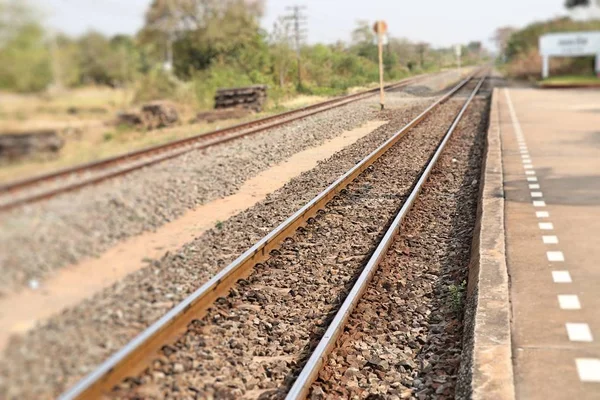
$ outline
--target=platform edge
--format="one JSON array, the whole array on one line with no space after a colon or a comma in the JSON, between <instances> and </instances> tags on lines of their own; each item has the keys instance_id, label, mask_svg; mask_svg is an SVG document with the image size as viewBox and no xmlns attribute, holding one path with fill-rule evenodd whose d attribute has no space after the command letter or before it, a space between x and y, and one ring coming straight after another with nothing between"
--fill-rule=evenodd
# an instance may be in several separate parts
<instances>
[{"instance_id":1,"label":"platform edge","mask_svg":"<svg viewBox=\"0 0 600 400\"><path fill-rule=\"evenodd\" d=\"M515 400L515 395L512 356L511 331L511 313L509 283L505 250L504 201L502 154L500 135L500 96L499 89L494 89L491 100L491 107L486 142L485 158L483 163L476 225L472 243L466 304L463 349L456 394L456 399L476 399Z\"/></svg>"}]
</instances>

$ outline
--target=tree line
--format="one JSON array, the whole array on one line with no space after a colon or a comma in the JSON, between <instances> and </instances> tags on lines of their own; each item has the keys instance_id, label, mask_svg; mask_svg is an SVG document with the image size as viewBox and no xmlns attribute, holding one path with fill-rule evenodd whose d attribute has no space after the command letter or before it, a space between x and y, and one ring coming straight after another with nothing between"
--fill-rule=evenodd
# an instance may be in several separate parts
<instances>
[{"instance_id":1,"label":"tree line","mask_svg":"<svg viewBox=\"0 0 600 400\"><path fill-rule=\"evenodd\" d=\"M302 91L318 94L336 94L352 87L378 81L377 52L370 22L358 21L350 41L331 44L303 44L299 50L302 63L296 63L297 54L293 37L293 26L289 18L281 16L270 30L261 28L260 22L264 9L263 1L229 0L153 0L146 12L144 27L134 35L118 35L110 37L93 30L78 37L48 31L36 10L22 0L0 0L0 89L22 92L38 92L54 87L68 88L91 84L134 88L138 100L192 93L198 99L210 98L216 87L263 83L277 91ZM414 42L403 38L389 37L384 52L385 73L388 80L398 79L410 73L455 66L454 48L434 48L425 42ZM474 62L485 54L480 42L473 42L464 46L464 62ZM302 86L297 79L302 76Z\"/></svg>"},{"instance_id":2,"label":"tree line","mask_svg":"<svg viewBox=\"0 0 600 400\"><path fill-rule=\"evenodd\" d=\"M536 21L520 29L508 26L497 29L494 38L500 52L500 58L508 74L513 77L522 79L537 80L541 77L542 59L539 50L539 37L545 34L559 32L596 31L600 30L600 20L591 19L585 20L574 20L569 17L559 17L544 21ZM593 75L595 59L592 55L588 57L577 57L573 58L557 57L552 58L550 64L552 74ZM593 6L590 0L565 0L564 7L569 10Z\"/></svg>"}]
</instances>

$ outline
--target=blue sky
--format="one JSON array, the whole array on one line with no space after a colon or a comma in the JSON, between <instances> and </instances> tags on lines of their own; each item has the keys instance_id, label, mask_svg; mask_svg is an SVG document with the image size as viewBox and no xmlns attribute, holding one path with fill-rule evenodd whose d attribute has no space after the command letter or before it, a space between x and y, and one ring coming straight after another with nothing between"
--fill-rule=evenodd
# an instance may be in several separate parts
<instances>
[{"instance_id":1,"label":"blue sky","mask_svg":"<svg viewBox=\"0 0 600 400\"><path fill-rule=\"evenodd\" d=\"M382 19L387 21L392 35L430 42L435 46L444 46L476 40L488 42L496 27L506 25L523 26L530 22L566 14L563 6L564 0L420 0L413 1L403 0L266 0L266 14L261 24L269 30L278 16L286 13L286 7L296 4L306 5L308 39L310 43L321 42L330 43L340 40L348 40L357 20L364 19L371 21ZM91 29L109 34L122 33L134 33L142 26L144 13L151 0L29 0L42 9L49 26L73 35L77 35Z\"/></svg>"}]
</instances>

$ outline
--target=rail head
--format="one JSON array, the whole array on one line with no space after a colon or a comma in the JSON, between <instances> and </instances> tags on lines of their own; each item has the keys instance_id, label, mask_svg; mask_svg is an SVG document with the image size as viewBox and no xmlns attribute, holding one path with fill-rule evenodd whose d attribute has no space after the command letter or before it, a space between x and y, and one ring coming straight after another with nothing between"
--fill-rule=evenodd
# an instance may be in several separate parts
<instances>
[{"instance_id":1,"label":"rail head","mask_svg":"<svg viewBox=\"0 0 600 400\"><path fill-rule=\"evenodd\" d=\"M102 387L119 381L128 375L123 375L125 368L139 358L154 357L162 345L158 346L161 337L170 337L169 330L175 326L185 325L198 317L206 309L201 307L207 303L206 299L213 299L226 290L245 272L247 273L256 263L268 256L269 251L295 230L302 223L317 212L328 201L398 141L407 132L422 121L437 107L448 100L468 83L476 73L473 73L440 98L405 126L319 194L235 260L137 336L72 387L60 395L59 399L64 400L91 398L95 395L103 393ZM140 350L147 353L143 356L139 355ZM152 348L148 343L156 345Z\"/></svg>"}]
</instances>

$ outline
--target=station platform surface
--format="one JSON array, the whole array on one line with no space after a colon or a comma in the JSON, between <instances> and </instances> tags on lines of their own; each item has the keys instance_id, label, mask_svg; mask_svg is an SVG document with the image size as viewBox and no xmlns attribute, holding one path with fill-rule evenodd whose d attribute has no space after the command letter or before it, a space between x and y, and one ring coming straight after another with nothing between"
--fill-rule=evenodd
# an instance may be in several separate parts
<instances>
[{"instance_id":1,"label":"station platform surface","mask_svg":"<svg viewBox=\"0 0 600 400\"><path fill-rule=\"evenodd\" d=\"M506 254L509 275L512 315L511 332L515 391L517 399L600 399L600 95L600 91L584 90L551 90L502 88L497 92L504 178L505 202Z\"/></svg>"}]
</instances>

